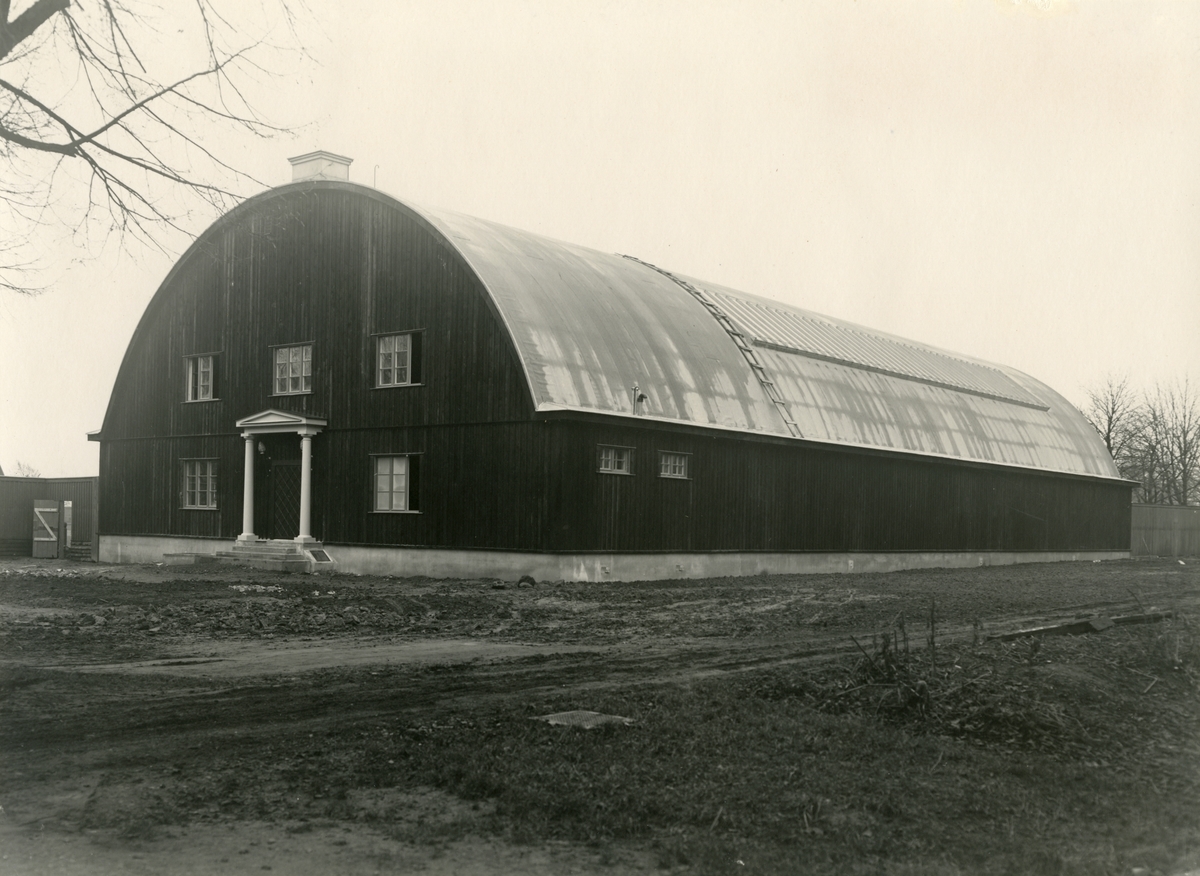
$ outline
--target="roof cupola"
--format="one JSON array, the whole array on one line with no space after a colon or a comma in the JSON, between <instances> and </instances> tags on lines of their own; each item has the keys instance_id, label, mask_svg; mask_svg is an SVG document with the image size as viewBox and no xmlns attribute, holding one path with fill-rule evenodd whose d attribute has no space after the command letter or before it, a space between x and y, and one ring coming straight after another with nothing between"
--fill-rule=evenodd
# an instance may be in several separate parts
<instances>
[{"instance_id":1,"label":"roof cupola","mask_svg":"<svg viewBox=\"0 0 1200 876\"><path fill-rule=\"evenodd\" d=\"M350 165L354 159L322 150L312 152L287 159L293 167L293 182L313 179L320 180L333 180L348 181Z\"/></svg>"}]
</instances>

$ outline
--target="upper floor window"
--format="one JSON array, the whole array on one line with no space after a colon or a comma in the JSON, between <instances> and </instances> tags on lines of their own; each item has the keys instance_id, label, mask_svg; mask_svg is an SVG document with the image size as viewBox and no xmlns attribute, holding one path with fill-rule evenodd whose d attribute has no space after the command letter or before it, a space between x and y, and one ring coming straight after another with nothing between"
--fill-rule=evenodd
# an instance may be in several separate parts
<instances>
[{"instance_id":1,"label":"upper floor window","mask_svg":"<svg viewBox=\"0 0 1200 876\"><path fill-rule=\"evenodd\" d=\"M598 450L598 470L603 473L624 474L632 474L632 466L633 448L626 447L599 445Z\"/></svg>"},{"instance_id":2,"label":"upper floor window","mask_svg":"<svg viewBox=\"0 0 1200 876\"><path fill-rule=\"evenodd\" d=\"M689 471L690 454L685 453L661 451L659 455L660 465L659 476L666 478L689 479Z\"/></svg>"},{"instance_id":3,"label":"upper floor window","mask_svg":"<svg viewBox=\"0 0 1200 876\"><path fill-rule=\"evenodd\" d=\"M217 398L217 388L216 373L217 359L216 355L210 355L191 356L186 359L186 400L190 402L213 400Z\"/></svg>"},{"instance_id":4,"label":"upper floor window","mask_svg":"<svg viewBox=\"0 0 1200 876\"><path fill-rule=\"evenodd\" d=\"M421 383L421 332L410 332L405 333L376 336L376 387L387 387L413 385Z\"/></svg>"},{"instance_id":5,"label":"upper floor window","mask_svg":"<svg viewBox=\"0 0 1200 876\"><path fill-rule=\"evenodd\" d=\"M217 509L217 461L210 459L195 459L193 460L183 460L183 476L182 503L183 508L206 509Z\"/></svg>"},{"instance_id":6,"label":"upper floor window","mask_svg":"<svg viewBox=\"0 0 1200 876\"><path fill-rule=\"evenodd\" d=\"M274 351L274 395L308 393L312 391L312 344L276 347Z\"/></svg>"}]
</instances>

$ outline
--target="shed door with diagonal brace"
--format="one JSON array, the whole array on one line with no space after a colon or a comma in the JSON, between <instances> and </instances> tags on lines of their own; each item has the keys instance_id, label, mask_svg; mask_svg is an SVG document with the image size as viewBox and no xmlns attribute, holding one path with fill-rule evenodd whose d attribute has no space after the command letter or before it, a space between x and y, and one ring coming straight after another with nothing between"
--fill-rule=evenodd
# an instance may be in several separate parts
<instances>
[{"instance_id":1,"label":"shed door with diagonal brace","mask_svg":"<svg viewBox=\"0 0 1200 876\"><path fill-rule=\"evenodd\" d=\"M59 551L60 502L53 500L35 500L33 508L32 535L32 555L36 558L58 558Z\"/></svg>"}]
</instances>

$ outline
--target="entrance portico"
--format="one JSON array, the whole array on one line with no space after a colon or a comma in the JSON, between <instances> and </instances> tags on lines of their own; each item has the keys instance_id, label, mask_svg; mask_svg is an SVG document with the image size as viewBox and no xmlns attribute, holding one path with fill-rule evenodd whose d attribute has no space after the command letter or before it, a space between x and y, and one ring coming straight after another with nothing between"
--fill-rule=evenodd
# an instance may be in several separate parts
<instances>
[{"instance_id":1,"label":"entrance portico","mask_svg":"<svg viewBox=\"0 0 1200 876\"><path fill-rule=\"evenodd\" d=\"M273 409L269 409L237 421L235 426L239 429L245 442L244 457L243 520L242 532L238 538L239 543L255 542L259 539L255 533L254 510L256 444L259 436L294 433L299 436L301 446L299 516L299 530L293 541L300 545L317 544L311 533L311 491L312 438L327 425L327 420Z\"/></svg>"}]
</instances>

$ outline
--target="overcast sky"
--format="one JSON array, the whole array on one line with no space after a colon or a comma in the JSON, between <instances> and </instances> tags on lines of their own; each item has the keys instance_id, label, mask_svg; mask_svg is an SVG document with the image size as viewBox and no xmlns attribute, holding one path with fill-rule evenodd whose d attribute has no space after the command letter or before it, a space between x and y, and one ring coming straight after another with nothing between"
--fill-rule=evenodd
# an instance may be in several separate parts
<instances>
[{"instance_id":1,"label":"overcast sky","mask_svg":"<svg viewBox=\"0 0 1200 876\"><path fill-rule=\"evenodd\" d=\"M288 156L321 148L353 157L351 178L420 205L452 209L606 251L633 254L659 266L1023 370L1074 400L1109 373L1126 374L1140 386L1200 372L1200 3L1108 2L758 2L372 2L311 3L300 33L313 59L296 63L257 97L273 119L303 126L295 138L236 143L242 165L270 185L289 181ZM148 249L109 249L84 257L67 246L53 254L54 285L36 298L0 297L0 465L10 474L20 460L53 477L97 473L97 448L84 434L99 427L128 338L173 259Z\"/></svg>"}]
</instances>

